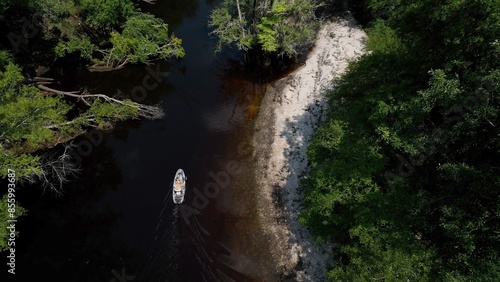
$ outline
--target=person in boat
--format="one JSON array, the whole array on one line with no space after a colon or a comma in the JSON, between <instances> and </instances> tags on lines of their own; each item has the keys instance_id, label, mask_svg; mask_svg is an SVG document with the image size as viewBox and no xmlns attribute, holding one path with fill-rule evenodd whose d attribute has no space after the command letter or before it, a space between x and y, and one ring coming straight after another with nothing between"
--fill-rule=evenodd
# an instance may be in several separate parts
<instances>
[{"instance_id":1,"label":"person in boat","mask_svg":"<svg viewBox=\"0 0 500 282\"><path fill-rule=\"evenodd\" d=\"M174 188L175 187L177 189L181 189L182 187L182 182L181 177L177 177L175 180Z\"/></svg>"}]
</instances>

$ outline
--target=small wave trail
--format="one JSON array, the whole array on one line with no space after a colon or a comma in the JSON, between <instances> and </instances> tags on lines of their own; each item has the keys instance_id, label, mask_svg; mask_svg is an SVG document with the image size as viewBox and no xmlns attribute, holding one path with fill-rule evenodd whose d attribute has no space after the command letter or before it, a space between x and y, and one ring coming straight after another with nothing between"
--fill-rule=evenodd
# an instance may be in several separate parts
<instances>
[{"instance_id":1,"label":"small wave trail","mask_svg":"<svg viewBox=\"0 0 500 282\"><path fill-rule=\"evenodd\" d=\"M183 228L186 228L186 235L189 239L194 250L194 254L193 259L198 262L198 269L203 281L210 282L226 282L249 281L256 281L255 274L247 272L247 269L259 269L252 260L236 250L233 250L223 242L214 237L202 224L200 221L203 211L190 206L194 199L193 195L187 188L185 204L179 205L182 220L180 222L185 223Z\"/></svg>"},{"instance_id":2,"label":"small wave trail","mask_svg":"<svg viewBox=\"0 0 500 282\"><path fill-rule=\"evenodd\" d=\"M163 202L162 209L158 216L158 221L154 235L154 238L148 249L148 257L144 267L137 280L138 281L181 281L179 274L179 265L177 264L179 253L179 243L178 216L179 212L178 205L176 205L172 208L173 203L171 200L172 188L166 192ZM171 182L169 187L173 187L173 182Z\"/></svg>"}]
</instances>

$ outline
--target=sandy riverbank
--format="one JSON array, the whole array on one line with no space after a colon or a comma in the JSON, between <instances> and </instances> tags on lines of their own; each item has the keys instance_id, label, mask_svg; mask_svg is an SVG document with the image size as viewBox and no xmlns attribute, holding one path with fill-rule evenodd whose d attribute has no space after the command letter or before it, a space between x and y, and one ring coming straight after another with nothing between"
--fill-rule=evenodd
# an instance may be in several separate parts
<instances>
[{"instance_id":1,"label":"sandy riverbank","mask_svg":"<svg viewBox=\"0 0 500 282\"><path fill-rule=\"evenodd\" d=\"M255 152L258 163L256 175L260 190L259 214L263 228L270 239L271 253L282 274L281 280L300 281L324 281L323 269L332 264L332 245L314 245L311 234L298 221L303 190L298 181L306 175L308 167L306 152L312 133L316 130L326 108L325 89L332 86L332 79L341 75L345 70L349 61L355 59L363 53L365 37L365 33L349 15L330 22L323 23L318 34L315 44L304 65L289 75L275 82L273 86L269 87L263 101L257 122L254 143Z\"/></svg>"}]
</instances>

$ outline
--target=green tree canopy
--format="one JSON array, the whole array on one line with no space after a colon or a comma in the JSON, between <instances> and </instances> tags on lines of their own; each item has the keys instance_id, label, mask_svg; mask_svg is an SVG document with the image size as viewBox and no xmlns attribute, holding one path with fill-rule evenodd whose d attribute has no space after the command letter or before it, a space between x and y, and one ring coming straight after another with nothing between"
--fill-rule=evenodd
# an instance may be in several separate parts
<instances>
[{"instance_id":1,"label":"green tree canopy","mask_svg":"<svg viewBox=\"0 0 500 282\"><path fill-rule=\"evenodd\" d=\"M338 258L339 264L328 272L332 279L342 281L364 281L374 279L385 281L494 281L499 272L500 228L500 195L497 190L500 185L500 100L500 1L454 0L443 1L421 0L417 1L371 1L371 5L387 20L376 21L368 31L367 47L370 51L358 61L352 63L335 90L329 93L330 107L329 117L315 135L308 152L312 166L310 177L304 183L308 187L304 201L306 208L301 215L301 221L310 227L318 238L343 243Z\"/></svg>"},{"instance_id":2,"label":"green tree canopy","mask_svg":"<svg viewBox=\"0 0 500 282\"><path fill-rule=\"evenodd\" d=\"M121 0L103 1L93 0L69 1L52 1L44 0L34 2L30 4L36 9L43 11L43 22L46 38L55 38L58 42L54 49L57 56L62 57L70 53L79 54L82 58L92 61L93 67L97 67L101 70L118 68L130 63L148 63L154 59L166 59L172 57L181 58L185 55L181 40L169 32L167 24L152 15L137 11L131 0Z\"/></svg>"},{"instance_id":3,"label":"green tree canopy","mask_svg":"<svg viewBox=\"0 0 500 282\"><path fill-rule=\"evenodd\" d=\"M43 92L33 84L26 84L25 79L19 67L13 63L5 51L1 51L0 58L6 58L0 68L0 169L0 178L6 177L8 167L14 169L18 178L41 178L45 172L41 159L37 152L67 141L85 132L88 127L107 128L113 125L116 121L139 117L158 118L162 116L160 111L155 108L138 104L128 100L122 101L111 98L101 94L92 94L57 91L45 86L39 87L47 91ZM64 100L64 96L75 99L80 98L84 105L80 105L78 114L68 114L73 107Z\"/></svg>"},{"instance_id":4,"label":"green tree canopy","mask_svg":"<svg viewBox=\"0 0 500 282\"><path fill-rule=\"evenodd\" d=\"M216 35L218 39L218 51L225 45L236 45L237 49L246 50L256 48L261 48L264 52L292 57L296 56L310 46L313 42L317 25L317 20L314 13L318 6L314 0L299 0L253 1L225 0L220 6L213 10L210 17L209 26L214 28L212 34Z\"/></svg>"},{"instance_id":5,"label":"green tree canopy","mask_svg":"<svg viewBox=\"0 0 500 282\"><path fill-rule=\"evenodd\" d=\"M133 4L130 0L109 0L105 1L99 0L79 0L78 3L81 8L81 13L86 23L90 25L93 28L100 30L110 30L118 28L124 22L134 14L135 14L135 8Z\"/></svg>"}]
</instances>

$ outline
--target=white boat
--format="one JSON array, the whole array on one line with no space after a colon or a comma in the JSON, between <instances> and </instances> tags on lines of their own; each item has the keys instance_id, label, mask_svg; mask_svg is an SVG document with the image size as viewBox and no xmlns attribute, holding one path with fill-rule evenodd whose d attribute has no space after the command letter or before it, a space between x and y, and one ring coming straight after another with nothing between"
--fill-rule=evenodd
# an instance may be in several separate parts
<instances>
[{"instance_id":1,"label":"white boat","mask_svg":"<svg viewBox=\"0 0 500 282\"><path fill-rule=\"evenodd\" d=\"M178 169L175 175L173 183L173 200L175 204L181 204L184 200L184 199L186 184L187 177L186 177L184 172L182 169Z\"/></svg>"}]
</instances>

